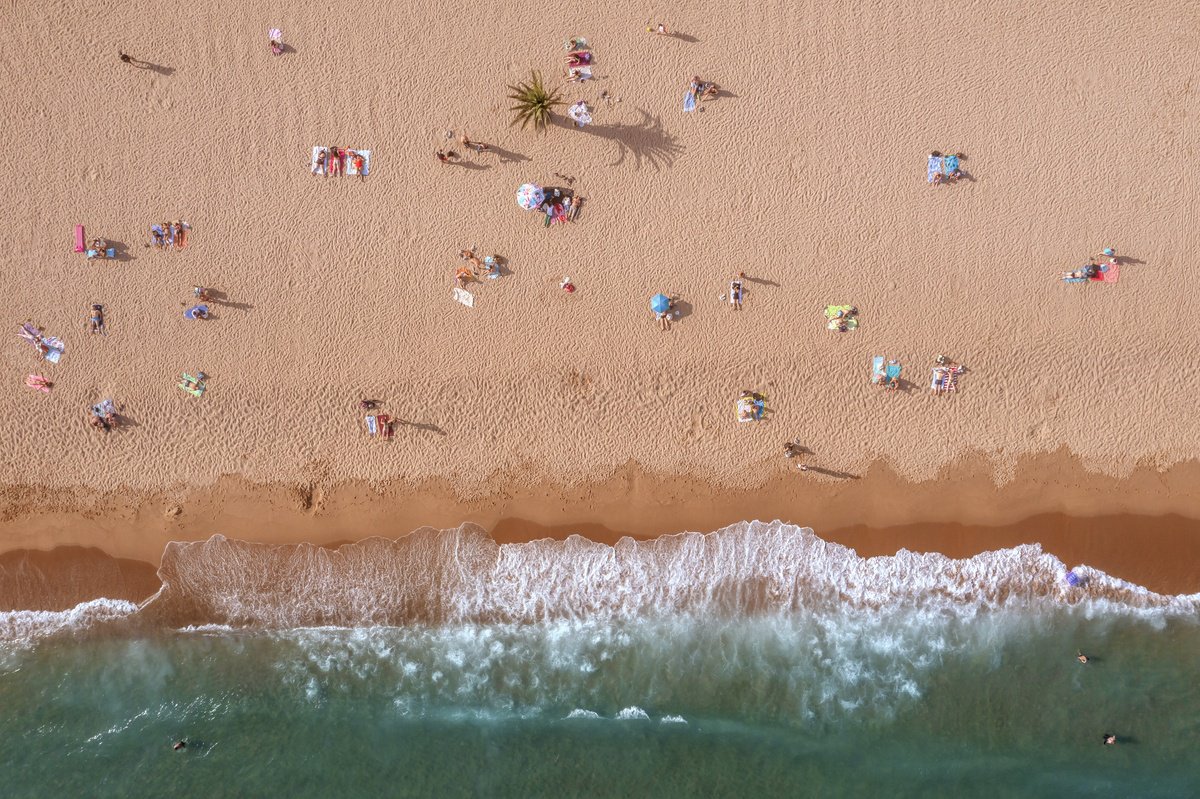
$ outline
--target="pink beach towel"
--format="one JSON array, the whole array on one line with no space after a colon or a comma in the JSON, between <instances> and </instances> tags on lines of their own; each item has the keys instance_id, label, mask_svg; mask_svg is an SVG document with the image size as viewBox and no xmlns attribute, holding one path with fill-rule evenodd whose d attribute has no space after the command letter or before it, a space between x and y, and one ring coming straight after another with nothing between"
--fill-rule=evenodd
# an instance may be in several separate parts
<instances>
[{"instance_id":1,"label":"pink beach towel","mask_svg":"<svg viewBox=\"0 0 1200 799\"><path fill-rule=\"evenodd\" d=\"M75 240L74 253L80 253L85 252L85 240L84 225L75 225Z\"/></svg>"},{"instance_id":2,"label":"pink beach towel","mask_svg":"<svg viewBox=\"0 0 1200 799\"><path fill-rule=\"evenodd\" d=\"M1105 271L1099 272L1093 280L1100 282L1113 283L1118 283L1120 271L1119 265L1115 264L1110 264Z\"/></svg>"}]
</instances>

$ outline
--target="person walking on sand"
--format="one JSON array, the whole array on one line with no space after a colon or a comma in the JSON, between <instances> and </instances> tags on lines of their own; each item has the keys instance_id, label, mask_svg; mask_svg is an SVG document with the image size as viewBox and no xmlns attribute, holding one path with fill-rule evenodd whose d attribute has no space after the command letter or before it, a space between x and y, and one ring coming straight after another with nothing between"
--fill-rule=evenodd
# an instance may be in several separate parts
<instances>
[{"instance_id":1,"label":"person walking on sand","mask_svg":"<svg viewBox=\"0 0 1200 799\"><path fill-rule=\"evenodd\" d=\"M670 35L668 30L665 24L659 23L658 24L646 27L646 31L653 33L656 35Z\"/></svg>"},{"instance_id":2,"label":"person walking on sand","mask_svg":"<svg viewBox=\"0 0 1200 799\"><path fill-rule=\"evenodd\" d=\"M121 51L119 51L119 58L122 62L127 64L131 64L133 59L128 55Z\"/></svg>"},{"instance_id":3,"label":"person walking on sand","mask_svg":"<svg viewBox=\"0 0 1200 799\"><path fill-rule=\"evenodd\" d=\"M438 161L444 164L458 159L457 153L451 150L449 151L441 149L438 149L435 154Z\"/></svg>"}]
</instances>

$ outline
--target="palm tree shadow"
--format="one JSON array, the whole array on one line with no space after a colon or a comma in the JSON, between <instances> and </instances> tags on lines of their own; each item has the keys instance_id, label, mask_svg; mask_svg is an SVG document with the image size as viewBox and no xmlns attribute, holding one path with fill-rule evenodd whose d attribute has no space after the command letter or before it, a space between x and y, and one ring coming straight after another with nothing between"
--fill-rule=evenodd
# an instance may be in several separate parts
<instances>
[{"instance_id":1,"label":"palm tree shadow","mask_svg":"<svg viewBox=\"0 0 1200 799\"><path fill-rule=\"evenodd\" d=\"M610 141L616 145L618 153L617 159L608 166L620 166L628 156L632 155L638 168L647 165L656 170L669 167L684 150L675 137L664 129L660 119L641 109L636 109L639 117L635 123L622 123L610 125L592 124L582 128L582 133ZM560 127L576 129L572 123L555 119L554 124Z\"/></svg>"}]
</instances>

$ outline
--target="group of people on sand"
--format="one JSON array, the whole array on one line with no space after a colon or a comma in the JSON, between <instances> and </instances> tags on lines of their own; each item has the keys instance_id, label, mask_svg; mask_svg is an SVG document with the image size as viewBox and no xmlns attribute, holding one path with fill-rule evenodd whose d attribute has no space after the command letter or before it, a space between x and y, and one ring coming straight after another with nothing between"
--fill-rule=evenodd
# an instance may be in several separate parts
<instances>
[{"instance_id":1,"label":"group of people on sand","mask_svg":"<svg viewBox=\"0 0 1200 799\"><path fill-rule=\"evenodd\" d=\"M365 167L366 163L365 156L361 153L352 149L335 146L318 149L311 173L327 176L341 176L345 174L348 165L361 179L365 179L366 173Z\"/></svg>"},{"instance_id":2,"label":"group of people on sand","mask_svg":"<svg viewBox=\"0 0 1200 799\"><path fill-rule=\"evenodd\" d=\"M465 150L469 150L477 154L481 154L490 150L490 145L470 139L468 135L464 132L458 137L457 141ZM457 162L460 158L459 154L453 150L444 148L440 148L435 151L435 156L439 162L445 164Z\"/></svg>"},{"instance_id":3,"label":"group of people on sand","mask_svg":"<svg viewBox=\"0 0 1200 799\"><path fill-rule=\"evenodd\" d=\"M152 238L152 244L157 249L176 247L183 248L187 246L187 237L191 226L185 221L177 220L169 222L163 222L151 226Z\"/></svg>"},{"instance_id":4,"label":"group of people on sand","mask_svg":"<svg viewBox=\"0 0 1200 799\"><path fill-rule=\"evenodd\" d=\"M1098 278L1107 268L1118 265L1115 252L1112 248L1105 248L1102 252L1091 256L1083 266L1075 270L1061 272L1061 279L1065 281L1078 280L1092 280Z\"/></svg>"},{"instance_id":5,"label":"group of people on sand","mask_svg":"<svg viewBox=\"0 0 1200 799\"><path fill-rule=\"evenodd\" d=\"M460 259L467 263L456 268L455 275L455 286L464 290L469 282L483 278L497 278L501 275L500 266L502 258L495 254L481 258L477 256L473 248L460 251Z\"/></svg>"},{"instance_id":6,"label":"group of people on sand","mask_svg":"<svg viewBox=\"0 0 1200 799\"><path fill-rule=\"evenodd\" d=\"M961 169L959 161L966 157L961 153L945 155L938 151L931 151L929 157L929 182L936 185L956 182L965 176Z\"/></svg>"}]
</instances>

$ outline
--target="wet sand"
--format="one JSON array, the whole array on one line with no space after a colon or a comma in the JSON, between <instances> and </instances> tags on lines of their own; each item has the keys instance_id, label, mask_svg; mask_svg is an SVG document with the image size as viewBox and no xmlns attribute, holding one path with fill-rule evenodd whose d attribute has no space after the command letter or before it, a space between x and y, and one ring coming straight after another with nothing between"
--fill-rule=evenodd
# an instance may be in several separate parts
<instances>
[{"instance_id":1,"label":"wet sand","mask_svg":"<svg viewBox=\"0 0 1200 799\"><path fill-rule=\"evenodd\" d=\"M1200 560L1194 556L1200 537L1200 499L1189 489L1200 481L1200 465L1188 462L1167 470L1141 469L1122 479L1087 473L1072 456L1060 454L1023 459L1013 480L997 487L985 460L965 461L948 468L935 480L912 484L881 464L863 474L785 473L747 491L730 491L684 478L657 478L629 465L606 480L584 486L541 484L513 475L503 493L465 499L444 483L258 485L230 477L206 489L137 495L80 492L51 509L35 504L20 510L11 492L0 492L8 511L0 520L0 538L20 550L53 550L49 556L22 557L11 552L0 561L0 596L8 607L68 607L84 597L143 598L158 588L152 574L168 541L204 540L212 535L266 543L306 542L330 546L374 536L397 538L423 526L450 528L469 521L488 529L500 543L577 535L610 544L626 535L638 538L681 532L709 532L746 519L779 520L811 528L824 539L853 547L863 556L891 555L900 549L941 552L954 558L1035 541L1070 565L1087 564L1160 593L1200 592ZM79 562L90 558L104 566L81 582ZM98 549L56 548L90 540ZM126 559L119 567L110 558Z\"/></svg>"}]
</instances>

